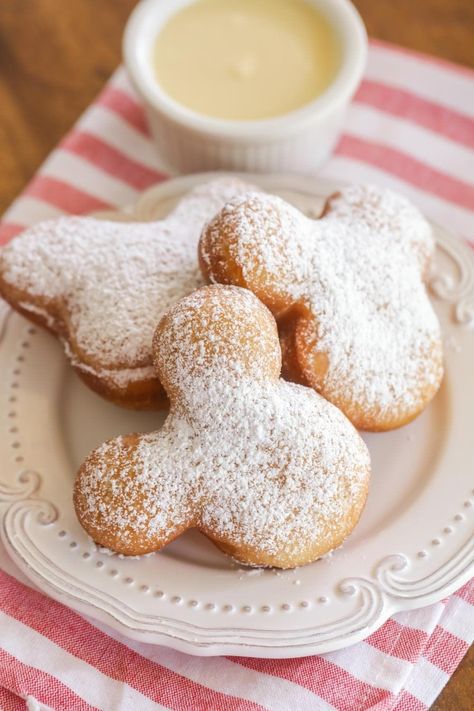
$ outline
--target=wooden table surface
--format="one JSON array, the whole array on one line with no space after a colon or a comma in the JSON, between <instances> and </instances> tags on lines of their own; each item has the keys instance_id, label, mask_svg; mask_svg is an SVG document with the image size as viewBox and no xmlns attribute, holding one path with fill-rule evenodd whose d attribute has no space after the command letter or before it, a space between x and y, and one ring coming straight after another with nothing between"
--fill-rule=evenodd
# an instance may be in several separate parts
<instances>
[{"instance_id":1,"label":"wooden table surface","mask_svg":"<svg viewBox=\"0 0 474 711\"><path fill-rule=\"evenodd\" d=\"M126 19L137 0L0 0L0 215L20 191L46 156L95 96L120 60L121 35ZM474 67L474 0L355 0L367 26L370 35ZM432 708L436 711L472 711L474 707L474 652L472 648Z\"/></svg>"}]
</instances>

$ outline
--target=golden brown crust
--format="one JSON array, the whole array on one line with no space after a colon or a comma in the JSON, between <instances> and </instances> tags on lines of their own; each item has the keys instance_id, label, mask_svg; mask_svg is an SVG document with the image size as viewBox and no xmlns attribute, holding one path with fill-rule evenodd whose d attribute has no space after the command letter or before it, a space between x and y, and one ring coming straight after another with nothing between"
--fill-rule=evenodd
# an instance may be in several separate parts
<instances>
[{"instance_id":1,"label":"golden brown crust","mask_svg":"<svg viewBox=\"0 0 474 711\"><path fill-rule=\"evenodd\" d=\"M140 528L132 523L123 531L111 523L110 518L101 515L100 508L111 509L123 507L127 494L121 481L121 473L124 467L131 467L130 477L139 477L140 471L133 469L136 451L142 436L135 433L121 438L123 452L120 457L115 457L115 450L108 450L106 446L97 451L92 452L77 473L73 493L73 501L78 520L94 541L100 545L124 555L130 556L146 554L157 550L173 540L194 524L191 518L178 526L169 526L165 534L152 537L143 535ZM94 495L101 504L91 515L90 502L85 494L87 488L85 484L98 467L107 469L112 475L99 481ZM133 508L142 516L146 516L146 508L145 496L137 495L133 501Z\"/></svg>"},{"instance_id":2,"label":"golden brown crust","mask_svg":"<svg viewBox=\"0 0 474 711\"><path fill-rule=\"evenodd\" d=\"M357 429L372 432L381 432L399 428L408 424L419 416L437 393L443 376L443 354L441 341L434 341L427 359L435 376L432 380L423 380L423 362L420 366L420 381L425 383L416 396L416 405L405 409L399 408L386 411L381 407L367 408L345 396L344 392L337 391L331 394L331 402L346 415ZM300 318L286 334L286 341L282 343L283 359L289 369L283 372L283 376L313 388L318 392L325 394L325 376L327 372L329 360L327 355L317 350L314 322ZM285 353L290 346L290 351Z\"/></svg>"},{"instance_id":3,"label":"golden brown crust","mask_svg":"<svg viewBox=\"0 0 474 711\"><path fill-rule=\"evenodd\" d=\"M236 378L247 376L260 380L277 381L281 370L281 354L276 323L270 311L248 291L234 287L228 287L223 291L219 284L200 289L181 301L162 317L156 329L153 340L156 371L173 404L183 397L183 385L188 385L186 377L198 378L202 372L206 372L213 368L225 378L227 371L236 368Z\"/></svg>"},{"instance_id":4,"label":"golden brown crust","mask_svg":"<svg viewBox=\"0 0 474 711\"><path fill-rule=\"evenodd\" d=\"M170 396L171 412L160 432L122 436L104 443L90 454L77 473L74 491L74 505L81 525L96 542L125 555L138 555L158 550L189 528L197 528L220 549L246 565L290 568L310 562L341 544L359 520L367 496L370 474L370 461L366 447L354 428L337 409L309 389L279 380L281 357L276 323L268 309L246 289L216 285L202 288L179 302L162 318L155 332L154 352L157 371Z\"/></svg>"},{"instance_id":5,"label":"golden brown crust","mask_svg":"<svg viewBox=\"0 0 474 711\"><path fill-rule=\"evenodd\" d=\"M109 401L121 407L132 410L163 410L169 408L169 401L165 391L159 380L155 377L134 380L127 382L125 387L114 386L111 382L107 383L103 378L99 378L93 373L73 364L74 370L84 383L92 390L100 396Z\"/></svg>"},{"instance_id":6,"label":"golden brown crust","mask_svg":"<svg viewBox=\"0 0 474 711\"><path fill-rule=\"evenodd\" d=\"M110 377L105 376L102 367L91 358L85 359L82 353L76 351L72 342L68 341L69 357L76 373L87 386L101 397L119 406L134 410L159 410L166 409L169 405L168 398L161 384L154 374L150 377L132 379L128 378L125 386L117 385L114 381L114 372L110 370ZM65 326L60 314L60 310L56 304L39 299L34 300L26 293L3 281L0 274L0 294L10 305L14 310L34 324L43 328L63 340L68 340L68 330ZM102 369L102 376L97 375Z\"/></svg>"},{"instance_id":7,"label":"golden brown crust","mask_svg":"<svg viewBox=\"0 0 474 711\"><path fill-rule=\"evenodd\" d=\"M161 314L173 303L203 284L196 257L196 246L202 226L232 197L252 188L233 176L224 176L197 186L182 198L165 218L151 223L131 221L101 220L83 216L66 216L38 223L14 238L0 250L0 293L14 308L31 321L47 328L61 340L71 363L85 382L103 397L123 406L135 409L163 408L168 402L153 370L151 344L154 328Z\"/></svg>"},{"instance_id":8,"label":"golden brown crust","mask_svg":"<svg viewBox=\"0 0 474 711\"><path fill-rule=\"evenodd\" d=\"M234 284L250 289L272 312L277 320L282 350L283 376L287 379L313 388L341 409L358 428L370 431L385 431L407 424L420 414L438 391L443 375L443 354L439 327L422 284L432 258L434 245L429 226L417 210L401 197L378 188L355 186L329 196L318 219L310 220L280 199L256 193L236 200L226 207L208 224L201 237L199 251L203 275L212 282ZM359 260L357 270L351 274L355 256L365 249L374 250L370 261ZM381 343L378 365L371 354ZM359 285L368 278L366 297ZM364 365L363 341L366 351L368 366ZM319 240L323 246L315 250L312 245ZM347 305L352 303L355 308L352 316ZM393 334L392 347L387 335ZM330 230L336 242L331 243Z\"/></svg>"},{"instance_id":9,"label":"golden brown crust","mask_svg":"<svg viewBox=\"0 0 474 711\"><path fill-rule=\"evenodd\" d=\"M217 537L214 531L203 528L199 529L205 535L221 550L238 562L247 565L257 567L273 567L283 569L290 569L308 564L320 558L330 551L337 549L351 533L359 522L366 503L369 487L369 477L367 482L353 499L351 509L345 512L344 521L333 525L328 521L323 535L316 540L308 541L302 551L300 545L296 550L295 541L289 540L285 550L281 550L274 554L266 553L259 548L243 545L234 539L230 540Z\"/></svg>"}]
</instances>

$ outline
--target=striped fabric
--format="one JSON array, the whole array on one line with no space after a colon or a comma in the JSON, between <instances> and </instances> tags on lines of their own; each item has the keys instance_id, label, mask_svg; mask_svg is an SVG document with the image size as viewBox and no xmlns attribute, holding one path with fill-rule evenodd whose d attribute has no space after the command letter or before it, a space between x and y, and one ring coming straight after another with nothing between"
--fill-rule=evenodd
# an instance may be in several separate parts
<instances>
[{"instance_id":1,"label":"striped fabric","mask_svg":"<svg viewBox=\"0 0 474 711\"><path fill-rule=\"evenodd\" d=\"M60 605L32 588L0 548L0 710L11 711L22 709L145 711L152 709L208 710L337 711L422 711L431 705L474 639L474 582L467 585L447 600L416 611L396 615L368 639L345 650L296 660L270 660L235 658L195 658L169 649L132 642ZM346 130L333 157L320 174L328 178L381 183L405 193L429 216L474 245L474 72L372 41L367 73L347 116ZM141 107L120 68L101 94L51 156L5 216L0 229L0 244L36 221L70 212L79 213L133 202L141 190L166 177L151 144Z\"/></svg>"}]
</instances>

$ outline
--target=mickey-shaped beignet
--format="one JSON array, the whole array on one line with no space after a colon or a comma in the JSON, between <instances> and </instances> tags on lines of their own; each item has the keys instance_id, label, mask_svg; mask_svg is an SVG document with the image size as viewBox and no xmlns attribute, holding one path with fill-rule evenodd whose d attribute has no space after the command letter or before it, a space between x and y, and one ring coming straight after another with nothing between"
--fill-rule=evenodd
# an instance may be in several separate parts
<instances>
[{"instance_id":1,"label":"mickey-shaped beignet","mask_svg":"<svg viewBox=\"0 0 474 711\"><path fill-rule=\"evenodd\" d=\"M250 291L217 285L203 288L180 301L163 316L154 336L155 366L170 399L171 410L161 431L115 438L96 449L78 470L73 500L80 523L97 543L129 556L158 550L188 528L197 527L221 549L243 563L286 568L308 563L341 544L357 523L366 499L370 473L369 453L361 437L343 414L311 389L280 380L281 355L276 324L270 312Z\"/></svg>"},{"instance_id":2,"label":"mickey-shaped beignet","mask_svg":"<svg viewBox=\"0 0 474 711\"><path fill-rule=\"evenodd\" d=\"M166 396L153 370L151 346L153 332L160 317L171 305L203 283L198 264L196 250L202 226L231 198L248 190L250 186L234 178L221 178L197 187L184 198L165 220L148 223L106 221L87 217L65 217L41 223L29 229L0 251L0 294L19 312L55 333L63 341L66 353L80 376L95 391L120 405L136 408L152 408L166 406Z\"/></svg>"},{"instance_id":3,"label":"mickey-shaped beignet","mask_svg":"<svg viewBox=\"0 0 474 711\"><path fill-rule=\"evenodd\" d=\"M434 242L428 223L406 199L390 191L370 186L351 186L330 197L320 219L310 219L278 197L260 193L247 194L232 201L206 226L200 241L201 268L209 281L243 286L253 291L270 309L278 320L283 354L283 375L288 378L312 387L341 409L357 428L376 431L399 427L417 416L437 392L443 375L442 346L439 323L429 301L423 281L434 253Z\"/></svg>"}]
</instances>

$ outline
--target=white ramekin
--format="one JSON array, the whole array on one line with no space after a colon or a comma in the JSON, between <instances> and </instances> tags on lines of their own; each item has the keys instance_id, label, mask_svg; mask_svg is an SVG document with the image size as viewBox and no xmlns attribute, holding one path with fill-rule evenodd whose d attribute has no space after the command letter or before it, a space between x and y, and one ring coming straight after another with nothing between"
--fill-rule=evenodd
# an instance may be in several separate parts
<instances>
[{"instance_id":1,"label":"white ramekin","mask_svg":"<svg viewBox=\"0 0 474 711\"><path fill-rule=\"evenodd\" d=\"M151 59L153 44L160 29L170 16L194 0L174 0L168 3L161 0L142 0L130 17L125 31L123 48L126 67L134 87L144 102L151 131L163 161L170 167L183 173L221 169L255 172L287 172L312 173L327 159L338 137L345 111L362 77L367 56L367 35L361 18L349 0L307 0L327 16L340 39L342 50L341 66L332 83L320 97L300 109L276 118L254 121L232 121L212 118L196 113L175 101L162 90L155 77Z\"/></svg>"}]
</instances>

